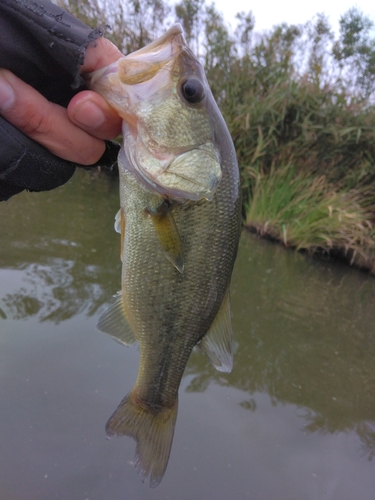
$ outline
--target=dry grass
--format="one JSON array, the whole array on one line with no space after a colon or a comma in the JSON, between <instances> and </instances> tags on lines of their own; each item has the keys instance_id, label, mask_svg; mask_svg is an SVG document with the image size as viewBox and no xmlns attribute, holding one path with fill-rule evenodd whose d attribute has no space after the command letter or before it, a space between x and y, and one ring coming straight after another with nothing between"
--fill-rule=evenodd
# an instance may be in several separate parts
<instances>
[{"instance_id":1,"label":"dry grass","mask_svg":"<svg viewBox=\"0 0 375 500\"><path fill-rule=\"evenodd\" d=\"M253 177L252 194L247 209L246 226L253 229L262 236L267 236L280 241L286 246L311 252L321 251L345 256L350 263L375 271L375 232L370 220L373 212L371 208L362 206L366 195L361 190L335 191L324 175L317 176L307 172L298 171L291 165L277 169L273 167L267 175L254 170L248 173Z\"/></svg>"}]
</instances>

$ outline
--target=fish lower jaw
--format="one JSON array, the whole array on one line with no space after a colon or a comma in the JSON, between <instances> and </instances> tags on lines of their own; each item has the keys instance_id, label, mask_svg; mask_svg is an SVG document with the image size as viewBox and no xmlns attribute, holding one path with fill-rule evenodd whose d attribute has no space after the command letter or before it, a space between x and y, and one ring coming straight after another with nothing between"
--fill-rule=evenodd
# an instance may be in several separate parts
<instances>
[{"instance_id":1,"label":"fish lower jaw","mask_svg":"<svg viewBox=\"0 0 375 500\"><path fill-rule=\"evenodd\" d=\"M190 187L185 187L186 179L173 173L169 173L166 169L151 173L150 171L145 172L142 168L138 168L134 173L143 186L150 190L179 203L189 200L192 201L198 201L204 199L211 201L213 198L216 191L216 186L212 189L207 188L197 185ZM177 182L169 182L172 177L178 178Z\"/></svg>"}]
</instances>

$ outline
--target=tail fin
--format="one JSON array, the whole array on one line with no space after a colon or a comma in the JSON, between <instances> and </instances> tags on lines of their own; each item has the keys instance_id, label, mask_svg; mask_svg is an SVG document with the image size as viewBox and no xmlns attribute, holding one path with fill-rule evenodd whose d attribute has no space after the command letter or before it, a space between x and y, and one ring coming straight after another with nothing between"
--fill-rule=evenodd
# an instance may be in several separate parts
<instances>
[{"instance_id":1,"label":"tail fin","mask_svg":"<svg viewBox=\"0 0 375 500\"><path fill-rule=\"evenodd\" d=\"M167 466L173 439L174 431L177 415L177 410L178 404L177 399L173 408L162 408L157 412L138 405L134 400L130 392L122 401L116 410L107 422L106 427L107 436L119 435L120 436L126 435L135 439L137 443L135 457L135 467L143 483L148 476L150 476L150 487L156 487L162 479Z\"/></svg>"}]
</instances>

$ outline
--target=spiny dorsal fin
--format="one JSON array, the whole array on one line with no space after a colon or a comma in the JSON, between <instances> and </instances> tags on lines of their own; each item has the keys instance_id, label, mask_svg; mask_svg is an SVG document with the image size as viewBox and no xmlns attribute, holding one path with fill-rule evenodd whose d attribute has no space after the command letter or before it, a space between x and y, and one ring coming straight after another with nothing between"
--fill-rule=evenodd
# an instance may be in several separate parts
<instances>
[{"instance_id":1,"label":"spiny dorsal fin","mask_svg":"<svg viewBox=\"0 0 375 500\"><path fill-rule=\"evenodd\" d=\"M161 245L164 251L165 256L180 273L183 274L184 266L181 244L180 238L177 227L172 214L168 209L155 212L150 210L147 210L152 220Z\"/></svg>"},{"instance_id":2,"label":"spiny dorsal fin","mask_svg":"<svg viewBox=\"0 0 375 500\"><path fill-rule=\"evenodd\" d=\"M218 371L225 372L231 372L233 366L232 341L232 337L231 314L230 307L229 292L227 292L220 308L210 328L198 345L203 352L207 355L213 365Z\"/></svg>"},{"instance_id":3,"label":"spiny dorsal fin","mask_svg":"<svg viewBox=\"0 0 375 500\"><path fill-rule=\"evenodd\" d=\"M97 326L97 329L102 332L108 334L121 343L128 346L136 343L136 339L125 316L121 292L118 292L115 296L113 301L106 311L100 316Z\"/></svg>"}]
</instances>

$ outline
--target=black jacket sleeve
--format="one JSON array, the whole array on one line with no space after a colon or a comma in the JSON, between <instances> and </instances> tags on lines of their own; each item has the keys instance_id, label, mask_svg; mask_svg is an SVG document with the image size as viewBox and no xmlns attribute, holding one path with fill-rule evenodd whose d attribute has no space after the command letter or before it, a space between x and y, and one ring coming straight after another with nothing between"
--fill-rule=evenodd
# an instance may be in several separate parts
<instances>
[{"instance_id":1,"label":"black jacket sleeve","mask_svg":"<svg viewBox=\"0 0 375 500\"><path fill-rule=\"evenodd\" d=\"M0 67L7 69L32 86L52 102L65 106L76 93L85 87L79 76L79 67L83 63L87 46L103 34L100 29L92 29L48 0L0 0ZM76 165L52 155L44 148L24 135L0 116L0 200L4 200L24 189L37 191L53 189L67 181L73 173ZM113 164L118 151L118 146L108 143L106 152L98 164Z\"/></svg>"}]
</instances>

